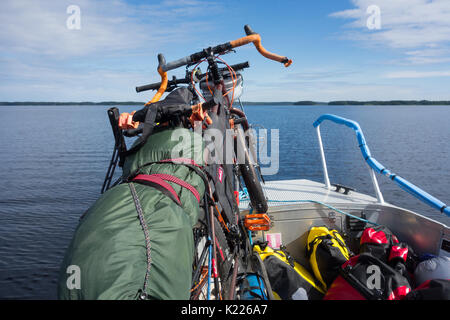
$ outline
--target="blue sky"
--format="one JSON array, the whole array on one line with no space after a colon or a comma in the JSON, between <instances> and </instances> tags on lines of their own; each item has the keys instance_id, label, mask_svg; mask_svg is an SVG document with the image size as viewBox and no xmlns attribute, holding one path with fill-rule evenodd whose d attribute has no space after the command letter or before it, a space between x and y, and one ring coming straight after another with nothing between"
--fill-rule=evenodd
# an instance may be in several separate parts
<instances>
[{"instance_id":1,"label":"blue sky","mask_svg":"<svg viewBox=\"0 0 450 320\"><path fill-rule=\"evenodd\" d=\"M168 0L162 1L112 0L1 0L0 5L0 101L88 101L125 100L144 101L152 97L150 93L135 94L134 86L158 81L156 54L162 52L168 61L176 59L206 47L244 36L243 25L248 24L262 36L262 43L269 50L294 59L290 68L261 57L251 45L223 57L227 62L234 63L250 60L251 68L244 72L245 90L242 99L249 101L289 101L306 100L325 101L349 99L357 100L425 99L450 101L450 0L362 0L232 1ZM68 30L66 23L69 15L66 8L71 5L76 5L81 9L79 30ZM380 9L380 29L369 29L366 22L373 15L367 12L367 8L374 5ZM168 75L184 75L181 69Z\"/></svg>"}]
</instances>

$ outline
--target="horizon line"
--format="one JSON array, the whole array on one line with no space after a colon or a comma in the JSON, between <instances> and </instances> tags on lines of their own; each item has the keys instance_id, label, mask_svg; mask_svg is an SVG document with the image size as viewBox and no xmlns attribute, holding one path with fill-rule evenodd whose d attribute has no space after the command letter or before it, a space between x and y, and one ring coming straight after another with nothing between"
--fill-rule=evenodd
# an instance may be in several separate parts
<instances>
[{"instance_id":1,"label":"horizon line","mask_svg":"<svg viewBox=\"0 0 450 320\"><path fill-rule=\"evenodd\" d=\"M367 104L371 105L402 104L400 105L415 104L450 105L450 100L407 100L399 99L397 100L334 100L326 102L322 101L305 100L291 101L242 101L241 104L258 104L262 105L273 104L278 105L282 104L287 105L361 105ZM73 101L68 101L64 102L58 101L0 101L1 106L17 105L15 106L24 105L112 105L116 104L121 105L143 105L147 102L131 101L102 101L98 102L88 101L81 101L77 102Z\"/></svg>"}]
</instances>

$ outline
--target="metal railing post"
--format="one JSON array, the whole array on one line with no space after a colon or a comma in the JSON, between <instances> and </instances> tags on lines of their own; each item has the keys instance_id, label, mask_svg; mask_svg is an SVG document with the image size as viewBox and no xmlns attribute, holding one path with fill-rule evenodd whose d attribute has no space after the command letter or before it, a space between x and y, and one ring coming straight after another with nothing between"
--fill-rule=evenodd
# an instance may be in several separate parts
<instances>
[{"instance_id":1,"label":"metal railing post","mask_svg":"<svg viewBox=\"0 0 450 320\"><path fill-rule=\"evenodd\" d=\"M379 187L375 173L375 171L369 166L368 165L370 174L374 188L377 199L379 204L384 204L384 199Z\"/></svg>"},{"instance_id":2,"label":"metal railing post","mask_svg":"<svg viewBox=\"0 0 450 320\"><path fill-rule=\"evenodd\" d=\"M331 186L328 174L326 161L324 152L323 145L320 132L320 126L317 126L316 128L317 138L318 136L319 147L321 158L322 166L323 168L324 180L326 188L329 190L331 189Z\"/></svg>"}]
</instances>

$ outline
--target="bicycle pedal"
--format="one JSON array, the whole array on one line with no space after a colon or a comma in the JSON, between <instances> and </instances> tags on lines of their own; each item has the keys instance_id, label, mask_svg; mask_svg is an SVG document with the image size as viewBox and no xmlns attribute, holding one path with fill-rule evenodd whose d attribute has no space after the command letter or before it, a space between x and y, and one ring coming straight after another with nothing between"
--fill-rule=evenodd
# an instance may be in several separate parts
<instances>
[{"instance_id":1,"label":"bicycle pedal","mask_svg":"<svg viewBox=\"0 0 450 320\"><path fill-rule=\"evenodd\" d=\"M253 231L267 231L270 229L271 225L271 221L270 217L266 214L265 213L263 214L249 214L245 216L244 221L244 225L248 230Z\"/></svg>"}]
</instances>

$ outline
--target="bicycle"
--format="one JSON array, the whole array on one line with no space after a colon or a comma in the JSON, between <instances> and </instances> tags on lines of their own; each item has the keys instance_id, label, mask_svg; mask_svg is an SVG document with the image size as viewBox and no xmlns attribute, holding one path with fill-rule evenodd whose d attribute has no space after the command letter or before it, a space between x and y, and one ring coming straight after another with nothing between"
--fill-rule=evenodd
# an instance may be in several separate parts
<instances>
[{"instance_id":1,"label":"bicycle","mask_svg":"<svg viewBox=\"0 0 450 320\"><path fill-rule=\"evenodd\" d=\"M216 299L235 298L239 271L244 274L251 269L255 269L255 261L250 261L251 254L250 241L247 231L269 230L270 220L266 214L268 207L261 183L262 178L256 157L251 129L239 98L242 92L243 80L240 72L249 66L248 61L230 66L220 57L241 46L252 43L264 57L282 63L287 67L293 62L289 59L267 51L261 44L261 37L247 25L243 27L247 36L213 47L209 47L180 59L167 63L163 55L158 55L158 72L162 80L157 83L136 87L137 92L157 90L153 98L145 105L143 109L131 114L126 113L120 114L117 108L111 108L108 112L116 142L114 151L102 189L102 193L110 188L116 165L122 166L126 156L135 152L144 144L157 126L177 126L200 131L205 141L210 160L213 154L219 159L232 161L208 162L202 169L192 167L203 175L207 190L204 201L205 218L194 231L196 247L198 251L193 268L191 298L196 299L204 292L206 283L206 298L211 298L211 292ZM243 221L239 215L239 194L244 184L247 189L253 214L247 215ZM165 92L175 92L186 99L186 104L158 107L158 102ZM166 72L186 66L185 78L169 80ZM134 137L140 136L132 147L127 149L124 137ZM209 139L208 135L213 129L222 134L218 139ZM209 65L206 73L201 73L199 66L203 61ZM240 108L232 107L236 99L239 103ZM211 278L214 278L214 291L212 287ZM232 136L231 147L227 139ZM206 263L207 256L211 261ZM226 67L218 67L221 63Z\"/></svg>"}]
</instances>

